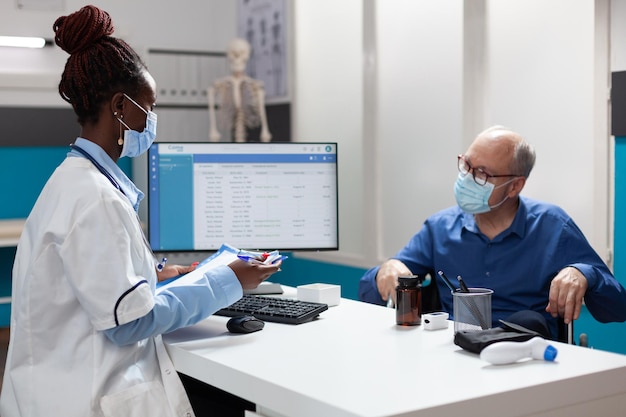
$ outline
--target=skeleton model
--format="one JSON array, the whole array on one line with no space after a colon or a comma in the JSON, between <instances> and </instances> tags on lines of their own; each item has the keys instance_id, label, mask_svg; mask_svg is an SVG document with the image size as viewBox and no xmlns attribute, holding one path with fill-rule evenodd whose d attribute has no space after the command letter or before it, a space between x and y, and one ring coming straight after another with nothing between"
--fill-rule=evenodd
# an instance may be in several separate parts
<instances>
[{"instance_id":1,"label":"skeleton model","mask_svg":"<svg viewBox=\"0 0 626 417\"><path fill-rule=\"evenodd\" d=\"M231 75L217 80L208 89L209 120L210 126L209 139L215 142L220 140L221 136L218 130L218 125L222 131L231 131L235 142L246 142L246 128L255 128L261 126L260 138L261 142L269 142L272 137L268 128L264 102L265 96L262 82L251 78L245 74L245 68L251 52L251 47L245 39L235 38L230 42L227 55L230 63ZM218 97L220 102L220 108L216 118L215 103Z\"/></svg>"}]
</instances>

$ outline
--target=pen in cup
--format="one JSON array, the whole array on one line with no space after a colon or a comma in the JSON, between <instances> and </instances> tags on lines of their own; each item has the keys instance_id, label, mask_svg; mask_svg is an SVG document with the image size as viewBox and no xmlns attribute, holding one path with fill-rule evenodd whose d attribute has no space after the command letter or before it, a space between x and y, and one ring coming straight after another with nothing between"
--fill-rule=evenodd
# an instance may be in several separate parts
<instances>
[{"instance_id":1,"label":"pen in cup","mask_svg":"<svg viewBox=\"0 0 626 417\"><path fill-rule=\"evenodd\" d=\"M483 330L490 327L477 305L475 300L472 297L468 298L462 297L461 300L466 306L477 321L480 326ZM471 292L460 275L456 276L460 286L459 292L464 293L469 293Z\"/></svg>"},{"instance_id":2,"label":"pen in cup","mask_svg":"<svg viewBox=\"0 0 626 417\"><path fill-rule=\"evenodd\" d=\"M167 259L168 258L164 257L160 260L162 261L158 263L156 269L157 267L157 271L160 272L164 269L166 262L167 264Z\"/></svg>"},{"instance_id":3,"label":"pen in cup","mask_svg":"<svg viewBox=\"0 0 626 417\"><path fill-rule=\"evenodd\" d=\"M457 278L458 281L460 286L460 291L466 293L470 292L469 289L465 283L460 275L458 275Z\"/></svg>"},{"instance_id":4,"label":"pen in cup","mask_svg":"<svg viewBox=\"0 0 626 417\"><path fill-rule=\"evenodd\" d=\"M439 272L438 270L438 275L442 278L447 287L449 288L451 292L456 292L457 290L452 284L450 281L441 270Z\"/></svg>"},{"instance_id":5,"label":"pen in cup","mask_svg":"<svg viewBox=\"0 0 626 417\"><path fill-rule=\"evenodd\" d=\"M489 323L487 323L476 304L474 299L461 296L460 300L468 309L473 317L475 318L482 329L485 329L489 328ZM456 277L459 282L460 288L455 288L445 274L440 270L438 274L452 293L469 293L471 292L460 275Z\"/></svg>"},{"instance_id":6,"label":"pen in cup","mask_svg":"<svg viewBox=\"0 0 626 417\"><path fill-rule=\"evenodd\" d=\"M481 312L476 302L473 298L462 295L457 295L457 297L460 297L460 301L464 304L475 321L475 323L479 325L481 329L485 330L490 328L490 325L485 318ZM459 294L469 294L462 291L458 291Z\"/></svg>"}]
</instances>

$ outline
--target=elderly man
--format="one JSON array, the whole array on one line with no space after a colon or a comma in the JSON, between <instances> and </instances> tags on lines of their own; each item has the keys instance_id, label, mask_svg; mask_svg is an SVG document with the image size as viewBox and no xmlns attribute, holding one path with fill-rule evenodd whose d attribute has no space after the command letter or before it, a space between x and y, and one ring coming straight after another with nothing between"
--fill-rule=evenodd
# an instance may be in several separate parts
<instances>
[{"instance_id":1,"label":"elderly man","mask_svg":"<svg viewBox=\"0 0 626 417\"><path fill-rule=\"evenodd\" d=\"M381 305L394 296L398 275L434 273L441 270L449 277L462 276L468 287L483 287L493 289L492 314L494 325L516 311L532 310L544 313L553 336L557 336L557 317L561 316L566 324L578 318L584 301L591 314L600 322L626 321L626 292L594 250L571 218L557 206L519 196L535 163L534 149L518 134L501 126L494 126L479 134L465 154L457 156L459 173L454 188L457 205L439 212L428 218L419 232L392 258L366 272L360 281L359 299ZM438 276L431 285L436 287L424 292L424 310L440 307L452 314L452 294Z\"/></svg>"}]
</instances>

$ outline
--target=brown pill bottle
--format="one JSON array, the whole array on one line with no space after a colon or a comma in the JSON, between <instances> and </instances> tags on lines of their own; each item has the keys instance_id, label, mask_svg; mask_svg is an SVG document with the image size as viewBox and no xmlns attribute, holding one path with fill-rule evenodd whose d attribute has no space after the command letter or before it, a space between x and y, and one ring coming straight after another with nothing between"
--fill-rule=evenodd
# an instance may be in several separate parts
<instances>
[{"instance_id":1,"label":"brown pill bottle","mask_svg":"<svg viewBox=\"0 0 626 417\"><path fill-rule=\"evenodd\" d=\"M409 326L421 325L421 281L418 276L412 275L408 276L398 276L398 284L396 288L396 325Z\"/></svg>"}]
</instances>

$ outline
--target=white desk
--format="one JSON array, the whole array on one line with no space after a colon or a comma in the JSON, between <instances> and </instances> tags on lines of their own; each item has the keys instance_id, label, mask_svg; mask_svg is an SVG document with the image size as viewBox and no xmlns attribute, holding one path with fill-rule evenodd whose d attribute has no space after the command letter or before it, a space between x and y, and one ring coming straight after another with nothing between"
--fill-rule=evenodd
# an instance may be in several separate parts
<instances>
[{"instance_id":1,"label":"white desk","mask_svg":"<svg viewBox=\"0 0 626 417\"><path fill-rule=\"evenodd\" d=\"M17 246L25 221L25 219L4 219L0 221L0 247L8 247Z\"/></svg>"},{"instance_id":2,"label":"white desk","mask_svg":"<svg viewBox=\"0 0 626 417\"><path fill-rule=\"evenodd\" d=\"M0 247L15 247L18 243L25 223L25 219L4 219L0 221ZM11 302L11 296L0 297L0 304L7 304ZM10 275L9 277L0 276L0 279L10 279Z\"/></svg>"},{"instance_id":3,"label":"white desk","mask_svg":"<svg viewBox=\"0 0 626 417\"><path fill-rule=\"evenodd\" d=\"M342 298L341 304L323 313L317 321L294 326L268 322L262 331L244 335L229 334L224 326L228 318L213 316L195 326L177 331L165 337L169 352L178 371L257 404L258 413L269 416L336 417L373 416L568 416L623 416L626 412L626 356L557 343L557 362L530 361L511 365L493 366L453 344L452 324L447 330L427 331L421 326L405 328L396 326L394 310Z\"/></svg>"}]
</instances>

